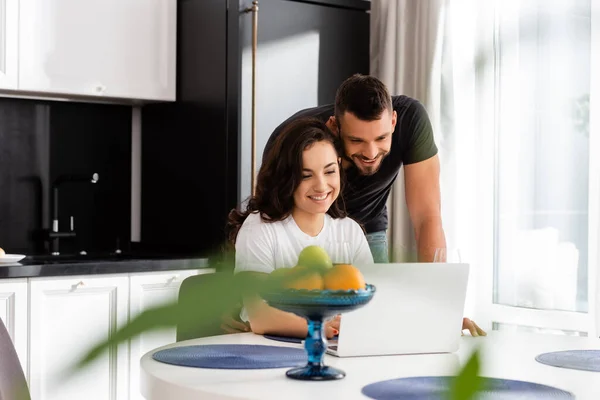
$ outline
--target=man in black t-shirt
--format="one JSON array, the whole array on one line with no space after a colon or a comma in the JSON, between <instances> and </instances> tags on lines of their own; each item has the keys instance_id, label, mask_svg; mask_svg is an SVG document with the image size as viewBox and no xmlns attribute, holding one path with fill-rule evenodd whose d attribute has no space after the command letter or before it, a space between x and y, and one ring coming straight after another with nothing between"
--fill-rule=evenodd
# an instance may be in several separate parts
<instances>
[{"instance_id":1,"label":"man in black t-shirt","mask_svg":"<svg viewBox=\"0 0 600 400\"><path fill-rule=\"evenodd\" d=\"M361 224L365 230L371 251L376 262L388 262L387 230L388 220L386 203L391 189L400 169L404 165L405 190L408 209L415 233L420 261L432 261L435 249L445 247L445 238L441 223L439 173L439 161L430 121L424 107L416 100L406 96L391 96L383 83L374 77L361 75L354 75L341 84L336 95L335 105L327 105L300 111L276 128L267 143L263 154L267 153L275 138L290 121L304 117L314 117L322 120L338 135L343 152L343 164L346 174L346 183L342 193L349 216Z\"/></svg>"},{"instance_id":2,"label":"man in black t-shirt","mask_svg":"<svg viewBox=\"0 0 600 400\"><path fill-rule=\"evenodd\" d=\"M403 164L404 166L405 196L418 247L419 261L432 262L435 250L446 246L441 217L439 177L440 166L430 121L424 107L416 100L406 96L391 96L383 83L374 77L361 75L354 75L341 84L336 95L335 105L327 105L300 111L281 124L269 138L263 154L267 153L285 124L292 120L303 117L316 117L327 123L328 127L339 137L343 155L342 163L346 173L346 182L342 193L348 214L364 227L375 262L388 262L387 230L388 224L386 203L392 186ZM228 316L223 320L222 329L226 334L250 330L244 324ZM487 334L468 318L463 318L462 330L468 329L473 337Z\"/></svg>"}]
</instances>

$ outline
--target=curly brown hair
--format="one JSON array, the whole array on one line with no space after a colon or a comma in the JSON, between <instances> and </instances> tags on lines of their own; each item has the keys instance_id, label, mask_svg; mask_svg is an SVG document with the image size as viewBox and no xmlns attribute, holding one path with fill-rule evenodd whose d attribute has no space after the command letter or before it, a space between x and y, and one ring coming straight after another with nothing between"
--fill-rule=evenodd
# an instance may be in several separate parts
<instances>
[{"instance_id":1,"label":"curly brown hair","mask_svg":"<svg viewBox=\"0 0 600 400\"><path fill-rule=\"evenodd\" d=\"M235 208L229 213L227 231L229 242L234 245L240 228L249 214L258 211L265 222L274 222L286 219L292 212L294 205L294 193L302 180L302 153L316 142L329 141L340 155L339 142L326 124L315 118L301 118L288 123L274 141L273 145L265 156L257 177L255 195L249 198L245 212ZM340 172L340 193L327 212L332 218L342 218L347 216L341 193L343 188L344 176L343 168L339 168Z\"/></svg>"}]
</instances>

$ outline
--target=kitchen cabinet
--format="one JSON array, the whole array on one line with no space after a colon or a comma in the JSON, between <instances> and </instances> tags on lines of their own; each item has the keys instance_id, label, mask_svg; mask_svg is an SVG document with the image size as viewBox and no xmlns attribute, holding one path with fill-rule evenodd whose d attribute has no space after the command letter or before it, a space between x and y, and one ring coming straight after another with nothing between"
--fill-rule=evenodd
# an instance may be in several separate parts
<instances>
[{"instance_id":1,"label":"kitchen cabinet","mask_svg":"<svg viewBox=\"0 0 600 400\"><path fill-rule=\"evenodd\" d=\"M64 278L31 278L29 284L30 302L30 389L32 398L41 400L50 399L73 399L80 398L85 394L86 400L99 399L126 399L128 395L128 347L126 343L119 346L103 355L86 369L67 381L61 379L61 373L80 359L86 351L100 340L104 340L128 320L129 280L127 275L112 275L110 276L79 276Z\"/></svg>"},{"instance_id":2,"label":"kitchen cabinet","mask_svg":"<svg viewBox=\"0 0 600 400\"><path fill-rule=\"evenodd\" d=\"M175 100L176 14L178 0L95 0L89 1L67 0L20 0L18 23L19 38L18 91L46 95L102 97L113 99ZM11 4L15 0L4 0Z\"/></svg>"},{"instance_id":3,"label":"kitchen cabinet","mask_svg":"<svg viewBox=\"0 0 600 400\"><path fill-rule=\"evenodd\" d=\"M0 0L0 89L6 89L13 90L17 88L18 82L18 28L19 0Z\"/></svg>"},{"instance_id":4,"label":"kitchen cabinet","mask_svg":"<svg viewBox=\"0 0 600 400\"><path fill-rule=\"evenodd\" d=\"M177 299L180 286L184 279L192 275L215 272L213 268L100 275L90 275L0 280L0 317L5 323L12 338L29 383L32 399L76 399L85 394L85 399L142 399L139 389L139 361L148 350L177 341L175 327L145 333L109 351L87 368L68 380L63 380L61 374L65 368L73 365L95 344L147 309Z\"/></svg>"},{"instance_id":5,"label":"kitchen cabinet","mask_svg":"<svg viewBox=\"0 0 600 400\"><path fill-rule=\"evenodd\" d=\"M0 318L4 323L16 349L21 365L26 376L27 376L28 356L28 287L27 279L11 279L9 280L0 280Z\"/></svg>"},{"instance_id":6,"label":"kitchen cabinet","mask_svg":"<svg viewBox=\"0 0 600 400\"><path fill-rule=\"evenodd\" d=\"M176 104L149 104L142 107L142 166L141 243L166 252L209 252L218 249L225 240L224 230L228 213L250 194L252 133L252 13L244 12L253 3L249 0L189 0L178 4L178 33L177 78L179 90ZM300 109L334 102L337 86L354 73L369 74L370 1L360 0L259 0L256 61L256 171L259 171L264 145L275 127Z\"/></svg>"},{"instance_id":7,"label":"kitchen cabinet","mask_svg":"<svg viewBox=\"0 0 600 400\"><path fill-rule=\"evenodd\" d=\"M129 315L132 320L142 312L150 308L178 299L179 288L183 280L190 276L198 274L198 271L174 271L170 272L147 274L148 273L132 274L130 280L130 294ZM144 333L130 342L130 364L129 368L130 384L130 400L143 400L140 390L140 359L147 352L156 348L176 341L176 329L172 327ZM213 272L211 270L206 270L199 273Z\"/></svg>"}]
</instances>

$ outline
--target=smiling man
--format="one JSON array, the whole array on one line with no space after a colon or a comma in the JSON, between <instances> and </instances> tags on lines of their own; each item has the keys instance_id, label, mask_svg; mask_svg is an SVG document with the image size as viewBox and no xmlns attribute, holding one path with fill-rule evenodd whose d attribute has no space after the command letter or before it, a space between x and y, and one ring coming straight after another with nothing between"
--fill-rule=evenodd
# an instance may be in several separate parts
<instances>
[{"instance_id":1,"label":"smiling man","mask_svg":"<svg viewBox=\"0 0 600 400\"><path fill-rule=\"evenodd\" d=\"M445 237L441 222L439 176L439 161L430 120L424 107L416 100L406 96L391 96L383 83L373 76L354 75L342 83L337 92L335 104L327 105L300 111L276 128L266 145L265 153L286 124L300 117L315 117L324 121L340 140L344 168L346 172L346 183L342 193L349 216L361 224L365 230L371 251L376 262L388 262L388 247L387 240L388 218L386 203L393 184L403 164L407 207L415 233L420 261L432 261L435 248L445 247Z\"/></svg>"}]
</instances>

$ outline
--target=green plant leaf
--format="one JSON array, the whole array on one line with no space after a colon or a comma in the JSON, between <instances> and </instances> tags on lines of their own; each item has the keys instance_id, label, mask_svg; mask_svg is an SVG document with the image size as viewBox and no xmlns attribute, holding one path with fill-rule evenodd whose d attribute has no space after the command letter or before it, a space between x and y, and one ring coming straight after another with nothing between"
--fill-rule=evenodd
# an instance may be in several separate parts
<instances>
[{"instance_id":1,"label":"green plant leaf","mask_svg":"<svg viewBox=\"0 0 600 400\"><path fill-rule=\"evenodd\" d=\"M202 290L188 292L185 301L177 301L165 304L146 310L131 320L115 332L107 339L96 344L63 374L63 380L68 379L87 367L106 352L146 332L167 327L176 327L180 329L189 329L194 332L207 332L206 337L222 333L217 325L219 332L215 331L215 321L219 322L222 316L230 313L240 304L240 300L245 297L260 295L266 291L278 291L290 280L300 279L305 274L311 274L310 269L303 269L282 275L268 275L249 272L245 273L233 274L233 257L226 258L213 266L218 272L211 274L210 283L202 286ZM472 400L482 384L479 375L479 354L477 349L454 379L450 393L450 400Z\"/></svg>"},{"instance_id":2,"label":"green plant leaf","mask_svg":"<svg viewBox=\"0 0 600 400\"><path fill-rule=\"evenodd\" d=\"M231 273L234 267L226 262L221 262L216 269L223 272L212 274L210 283L202 286L202 290L190 292L184 302L177 301L165 304L146 310L131 320L115 332L107 339L96 344L75 364L67 370L63 379L67 379L80 370L87 367L107 351L146 332L167 327L178 327L178 329L189 330L196 332L206 332L206 336L220 334L219 322L223 316L240 307L240 302L243 297L259 295L265 291L280 290L284 283L292 279L298 279L311 271L296 271L285 276L270 277L270 275L247 272L236 274Z\"/></svg>"},{"instance_id":3,"label":"green plant leaf","mask_svg":"<svg viewBox=\"0 0 600 400\"><path fill-rule=\"evenodd\" d=\"M454 379L452 385L450 395L450 400L469 400L474 399L478 391L481 389L482 381L479 376L480 368L480 357L479 350L475 350L471 355L468 361Z\"/></svg>"}]
</instances>

